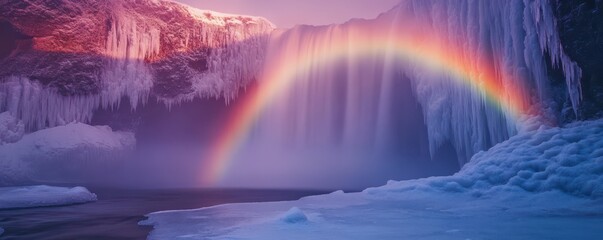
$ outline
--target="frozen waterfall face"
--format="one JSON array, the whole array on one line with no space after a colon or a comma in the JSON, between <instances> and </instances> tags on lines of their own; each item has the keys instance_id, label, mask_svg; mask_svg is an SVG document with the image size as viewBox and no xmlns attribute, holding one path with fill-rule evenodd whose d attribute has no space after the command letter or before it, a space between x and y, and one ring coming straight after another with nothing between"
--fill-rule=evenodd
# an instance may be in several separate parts
<instances>
[{"instance_id":1,"label":"frozen waterfall face","mask_svg":"<svg viewBox=\"0 0 603 240\"><path fill-rule=\"evenodd\" d=\"M405 149L428 148L432 157L445 146L452 145L461 165L469 160L472 155L507 139L518 132L539 126L559 124L560 112L569 109L576 116L581 102L581 68L565 54L559 38L555 16L550 1L443 1L407 0L373 20L353 20L341 25L319 26L299 26L286 31L275 31L270 40L262 84L271 84L275 69L286 69L279 80L292 82L268 106L259 118L259 122L248 143L254 149L263 144L270 147L280 146L284 149L335 149L341 153L360 152L368 154L388 154ZM562 73L563 83L555 84L551 79L556 70ZM421 147L423 135L429 140Z\"/></svg>"},{"instance_id":2,"label":"frozen waterfall face","mask_svg":"<svg viewBox=\"0 0 603 240\"><path fill-rule=\"evenodd\" d=\"M0 6L0 31L3 37L0 53L0 112L7 111L24 122L27 129L33 130L65 124L74 121L89 122L96 109L117 107L124 98L134 110L152 96L168 106L197 97L217 97L231 101L240 89L256 78L262 63L268 34L275 27L264 18L231 15L199 10L170 1L135 0L117 1L66 0L52 1L29 0L25 1L1 1Z\"/></svg>"}]
</instances>

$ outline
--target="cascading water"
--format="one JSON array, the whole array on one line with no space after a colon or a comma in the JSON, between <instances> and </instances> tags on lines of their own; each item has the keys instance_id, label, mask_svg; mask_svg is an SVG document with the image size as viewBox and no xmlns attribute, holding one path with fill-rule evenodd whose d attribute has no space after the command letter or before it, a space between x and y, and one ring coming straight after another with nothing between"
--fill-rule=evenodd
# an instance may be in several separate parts
<instances>
[{"instance_id":1,"label":"cascading water","mask_svg":"<svg viewBox=\"0 0 603 240\"><path fill-rule=\"evenodd\" d=\"M415 98L410 90L411 86L409 80L400 73L388 56L379 54L366 58L336 59L330 63L321 61L325 50L339 48L341 44L348 45L349 49L355 49L355 34L365 34L353 25L346 26L316 27L303 26L283 33L274 34L268 55L266 66L278 66L277 61L283 61L283 54L290 65L297 66L304 64L297 62L301 59L315 59L308 68L293 76L292 85L271 102L263 114L257 128L252 135L252 142L264 143L269 146L280 145L284 147L326 149L344 152L372 152L379 149L402 147L393 142L403 135L419 135L425 133L412 128L421 128L422 124L416 116L421 114ZM400 128L402 132L394 131Z\"/></svg>"}]
</instances>

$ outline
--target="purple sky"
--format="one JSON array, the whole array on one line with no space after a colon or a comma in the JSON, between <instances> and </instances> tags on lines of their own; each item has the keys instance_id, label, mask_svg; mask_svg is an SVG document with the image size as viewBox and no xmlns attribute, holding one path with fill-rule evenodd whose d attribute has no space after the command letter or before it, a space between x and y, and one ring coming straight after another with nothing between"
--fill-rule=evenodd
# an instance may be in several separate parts
<instances>
[{"instance_id":1,"label":"purple sky","mask_svg":"<svg viewBox=\"0 0 603 240\"><path fill-rule=\"evenodd\" d=\"M401 0L175 0L197 8L217 11L227 13L241 14L265 17L280 28L288 28L298 24L323 25L335 23L341 23L353 18L374 18L380 13L387 11L397 4Z\"/></svg>"}]
</instances>

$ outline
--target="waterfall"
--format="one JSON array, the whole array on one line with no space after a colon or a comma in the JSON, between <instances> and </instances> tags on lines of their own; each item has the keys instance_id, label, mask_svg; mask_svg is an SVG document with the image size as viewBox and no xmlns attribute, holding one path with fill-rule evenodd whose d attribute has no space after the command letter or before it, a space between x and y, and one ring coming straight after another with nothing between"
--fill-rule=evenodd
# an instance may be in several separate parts
<instances>
[{"instance_id":1,"label":"waterfall","mask_svg":"<svg viewBox=\"0 0 603 240\"><path fill-rule=\"evenodd\" d=\"M446 143L453 144L461 165L474 154L505 140L531 125L550 124L554 119L551 85L547 71L547 60L565 73L568 98L575 110L581 101L580 69L563 51L555 27L556 23L548 1L440 1L408 0L373 20L352 20L344 24L325 26L298 26L290 30L274 32L270 40L264 72L268 77L275 67L300 68L291 77L292 84L274 98L262 113L246 144L247 148L290 149L329 149L342 153L359 152L378 154L386 154L406 147L400 141L400 135L416 135L419 140L422 127L427 131L430 152L433 156ZM399 56L398 44L413 38L419 47L444 59L443 66L430 66L420 59L425 56ZM353 57L368 44L380 46L359 57ZM423 125L403 120L417 114L422 115ZM345 49L342 57L329 56L338 49ZM456 65L451 69L439 70L446 65ZM413 111L413 106L420 106L420 112ZM312 59L307 65L303 59Z\"/></svg>"},{"instance_id":2,"label":"waterfall","mask_svg":"<svg viewBox=\"0 0 603 240\"><path fill-rule=\"evenodd\" d=\"M561 69L565 79L567 102L577 111L581 100L581 69L565 54L556 29L556 23L549 0L474 1L452 0L404 0L396 7L372 20L355 19L343 24L326 26L299 26L292 29L272 31L275 27L263 18L223 14L193 9L173 1L115 1L97 6L109 14L99 16L94 8L82 4L83 12L62 25L54 25L64 35L78 39L80 32L70 27L97 21L105 24L91 24L98 36L80 36L95 41L63 46L56 36L32 37L33 48L5 59L10 73L0 80L0 112L8 111L31 131L76 121L89 122L95 110L117 106L125 97L133 108L145 103L151 94L168 107L199 97L224 98L227 103L257 78L260 86L271 80L259 77L283 69L289 73L283 81L292 82L263 108L254 130L245 145L247 149L273 148L320 152L327 149L337 157L341 153L377 154L422 153L425 139L428 154L435 155L445 146L452 145L461 164L474 154L506 139L520 131L542 124L554 124L559 102L555 102L548 66ZM27 16L6 12L7 19L18 21ZM50 64L26 65L34 59ZM170 12L174 18L165 18L164 12ZM68 89L67 93L61 92L57 85ZM25 8L37 8L34 4L28 3ZM41 75L52 79L38 80Z\"/></svg>"}]
</instances>

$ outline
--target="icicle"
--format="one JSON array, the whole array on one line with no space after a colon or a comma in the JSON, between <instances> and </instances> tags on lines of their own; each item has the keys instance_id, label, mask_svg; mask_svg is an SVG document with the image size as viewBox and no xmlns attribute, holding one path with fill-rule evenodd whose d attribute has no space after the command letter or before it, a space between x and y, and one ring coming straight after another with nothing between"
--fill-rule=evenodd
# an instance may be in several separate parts
<instances>
[{"instance_id":1,"label":"icicle","mask_svg":"<svg viewBox=\"0 0 603 240\"><path fill-rule=\"evenodd\" d=\"M557 23L553 13L552 7L549 1L541 0L532 1L530 0L523 0L526 7L526 13L527 17L531 16L534 21L526 21L526 31L534 31L538 34L541 53L548 52L552 64L556 67L560 66L564 74L568 93L575 115L578 115L578 108L582 99L582 91L580 82L582 75L582 70L578 65L565 54L557 30ZM544 81L548 80L545 75L540 80Z\"/></svg>"},{"instance_id":2,"label":"icicle","mask_svg":"<svg viewBox=\"0 0 603 240\"><path fill-rule=\"evenodd\" d=\"M0 103L0 112L8 112L13 116L22 121L26 129L31 130L35 130L54 126L63 125L70 122L88 122L92 119L93 111L98 105L100 96L62 96L53 89L44 87L38 83L22 77L8 77L0 86L0 91L2 96L8 96Z\"/></svg>"}]
</instances>

